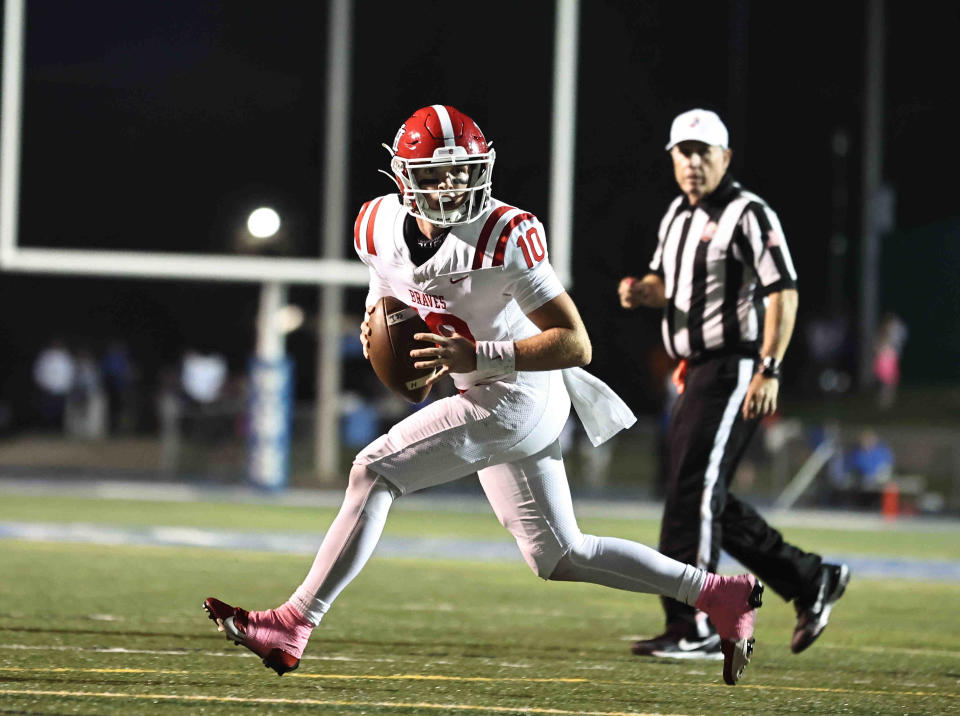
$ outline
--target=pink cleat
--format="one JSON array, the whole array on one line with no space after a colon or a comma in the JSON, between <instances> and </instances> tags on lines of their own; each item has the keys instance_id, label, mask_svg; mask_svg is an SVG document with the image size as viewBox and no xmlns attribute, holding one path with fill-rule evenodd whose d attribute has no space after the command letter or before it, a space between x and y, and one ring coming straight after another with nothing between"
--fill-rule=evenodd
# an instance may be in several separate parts
<instances>
[{"instance_id":1,"label":"pink cleat","mask_svg":"<svg viewBox=\"0 0 960 716\"><path fill-rule=\"evenodd\" d=\"M694 606L707 614L719 633L724 661L723 676L726 684L735 685L739 681L752 656L755 641L753 636L756 611L762 604L763 584L752 575L740 575L731 577L708 574L700 594Z\"/></svg>"},{"instance_id":2,"label":"pink cleat","mask_svg":"<svg viewBox=\"0 0 960 716\"><path fill-rule=\"evenodd\" d=\"M217 623L218 631L225 632L227 640L246 647L260 657L265 667L274 669L279 676L297 669L313 627L288 604L270 610L249 612L241 608L231 606L212 597L204 601L203 606L210 619Z\"/></svg>"}]
</instances>

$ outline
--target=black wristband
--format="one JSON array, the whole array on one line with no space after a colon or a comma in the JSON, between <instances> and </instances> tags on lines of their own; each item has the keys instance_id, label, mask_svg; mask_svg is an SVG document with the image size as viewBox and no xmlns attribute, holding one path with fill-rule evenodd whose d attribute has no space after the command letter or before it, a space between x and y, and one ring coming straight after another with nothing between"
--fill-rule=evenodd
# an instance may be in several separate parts
<instances>
[{"instance_id":1,"label":"black wristband","mask_svg":"<svg viewBox=\"0 0 960 716\"><path fill-rule=\"evenodd\" d=\"M763 377L780 379L781 369L781 362L772 356L766 356L761 359L758 371Z\"/></svg>"}]
</instances>

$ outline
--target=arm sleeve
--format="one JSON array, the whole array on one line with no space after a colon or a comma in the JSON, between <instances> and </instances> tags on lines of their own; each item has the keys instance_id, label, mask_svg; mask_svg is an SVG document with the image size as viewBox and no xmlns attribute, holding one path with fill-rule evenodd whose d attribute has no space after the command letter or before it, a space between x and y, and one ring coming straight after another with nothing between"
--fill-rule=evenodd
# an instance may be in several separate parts
<instances>
[{"instance_id":1,"label":"arm sleeve","mask_svg":"<svg viewBox=\"0 0 960 716\"><path fill-rule=\"evenodd\" d=\"M795 288L797 284L797 276L782 228L775 212L763 203L754 203L749 206L741 218L740 227L751 250L753 267L764 294L789 288Z\"/></svg>"},{"instance_id":2,"label":"arm sleeve","mask_svg":"<svg viewBox=\"0 0 960 716\"><path fill-rule=\"evenodd\" d=\"M549 261L545 232L543 226L536 218L532 217L521 222L512 230L507 242L504 257L504 267L506 278L505 294L512 296L524 313L530 313L565 291Z\"/></svg>"}]
</instances>

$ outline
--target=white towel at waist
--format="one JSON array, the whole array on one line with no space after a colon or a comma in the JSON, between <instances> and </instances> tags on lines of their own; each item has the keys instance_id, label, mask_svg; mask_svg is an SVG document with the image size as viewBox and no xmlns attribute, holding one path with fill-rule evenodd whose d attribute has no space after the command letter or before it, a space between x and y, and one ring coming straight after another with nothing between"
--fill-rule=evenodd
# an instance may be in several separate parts
<instances>
[{"instance_id":1,"label":"white towel at waist","mask_svg":"<svg viewBox=\"0 0 960 716\"><path fill-rule=\"evenodd\" d=\"M620 397L602 381L581 368L570 368L561 370L564 383L576 411L592 444L598 446L623 429L630 428L636 421L636 417Z\"/></svg>"}]
</instances>

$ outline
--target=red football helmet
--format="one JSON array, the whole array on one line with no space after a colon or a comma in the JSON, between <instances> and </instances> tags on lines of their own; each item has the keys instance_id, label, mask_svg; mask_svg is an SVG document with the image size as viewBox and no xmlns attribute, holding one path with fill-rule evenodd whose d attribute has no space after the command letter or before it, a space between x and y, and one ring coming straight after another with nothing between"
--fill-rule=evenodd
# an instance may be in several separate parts
<instances>
[{"instance_id":1,"label":"red football helmet","mask_svg":"<svg viewBox=\"0 0 960 716\"><path fill-rule=\"evenodd\" d=\"M404 207L410 214L441 226L449 226L471 222L480 216L490 200L492 175L495 153L474 121L469 117L451 106L432 105L416 111L398 130L392 148L385 145L392 157L390 166L395 180L401 192ZM465 187L443 192L437 208L430 208L427 195L437 195L437 187L423 188L417 184L416 169L427 167L452 167L464 168L469 176Z\"/></svg>"}]
</instances>

